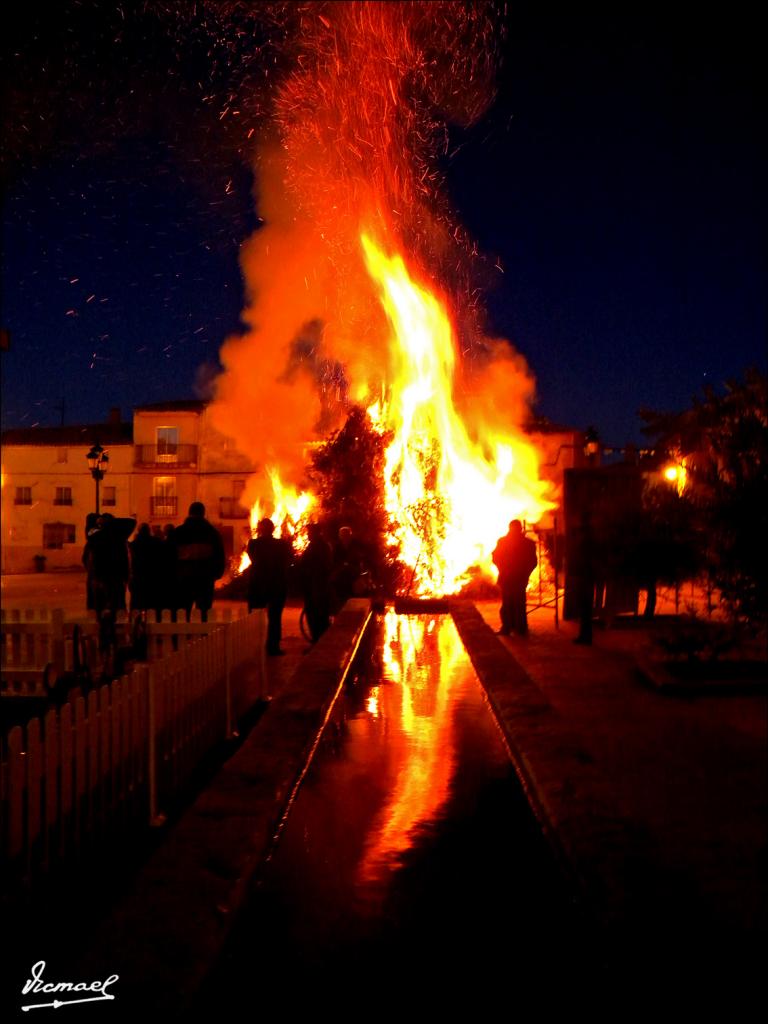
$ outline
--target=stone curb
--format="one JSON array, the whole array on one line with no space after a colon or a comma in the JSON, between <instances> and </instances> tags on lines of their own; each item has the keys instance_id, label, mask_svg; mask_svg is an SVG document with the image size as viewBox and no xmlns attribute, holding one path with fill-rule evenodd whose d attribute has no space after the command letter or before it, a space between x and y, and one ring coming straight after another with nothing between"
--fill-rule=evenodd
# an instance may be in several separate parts
<instances>
[{"instance_id":1,"label":"stone curb","mask_svg":"<svg viewBox=\"0 0 768 1024\"><path fill-rule=\"evenodd\" d=\"M495 635L474 605L454 600L450 611L504 736L515 768L531 805L582 910L586 913L589 921L606 935L625 924L635 899L621 866L646 862L651 856L652 840L647 831L621 814L611 793L610 780L603 779L577 735L550 704L505 644Z\"/></svg>"}]
</instances>

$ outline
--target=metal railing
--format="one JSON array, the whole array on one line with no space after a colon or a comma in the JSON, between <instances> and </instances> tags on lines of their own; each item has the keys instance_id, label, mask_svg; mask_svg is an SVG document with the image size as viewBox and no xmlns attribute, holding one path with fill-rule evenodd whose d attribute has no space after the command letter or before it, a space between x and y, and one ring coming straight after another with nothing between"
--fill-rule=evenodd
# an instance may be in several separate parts
<instances>
[{"instance_id":1,"label":"metal railing","mask_svg":"<svg viewBox=\"0 0 768 1024\"><path fill-rule=\"evenodd\" d=\"M175 467L196 466L198 459L198 446L190 444L179 444L177 445L135 445L134 466L141 467L162 468L171 466Z\"/></svg>"},{"instance_id":2,"label":"metal railing","mask_svg":"<svg viewBox=\"0 0 768 1024\"><path fill-rule=\"evenodd\" d=\"M150 513L152 517L159 518L171 518L176 517L178 509L178 497L152 497L150 500Z\"/></svg>"}]
</instances>

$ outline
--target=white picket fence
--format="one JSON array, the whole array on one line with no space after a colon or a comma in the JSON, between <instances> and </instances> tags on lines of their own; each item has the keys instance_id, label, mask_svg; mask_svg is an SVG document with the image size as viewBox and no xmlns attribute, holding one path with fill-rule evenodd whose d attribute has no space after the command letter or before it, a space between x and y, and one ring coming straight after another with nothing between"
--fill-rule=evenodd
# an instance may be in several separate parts
<instances>
[{"instance_id":1,"label":"white picket fence","mask_svg":"<svg viewBox=\"0 0 768 1024\"><path fill-rule=\"evenodd\" d=\"M98 625L94 616L66 618L62 609L35 608L31 609L1 609L0 614L0 697L47 697L49 686L64 673L72 672L75 665L75 643L78 636L85 658L94 677L99 674L101 660L98 650ZM222 623L230 623L234 617L232 608L214 609L208 613L208 622L202 622L199 610L193 610L190 622L186 622L184 610L180 610L172 617L170 610L165 610L160 621L155 621L154 611L146 614L147 658L152 661L163 658L187 642L207 634ZM120 612L117 621L118 642L128 644L131 639L131 620L125 612Z\"/></svg>"},{"instance_id":2,"label":"white picket fence","mask_svg":"<svg viewBox=\"0 0 768 1024\"><path fill-rule=\"evenodd\" d=\"M263 657L266 625L264 610L217 626L161 660L137 666L131 673L84 694L73 691L67 704L8 732L0 750L0 855L5 866L2 882L12 884L31 880L69 856L82 854L93 844L142 824L158 824L174 798L183 790L200 761L217 743L234 735L239 717L260 697L267 696Z\"/></svg>"}]
</instances>

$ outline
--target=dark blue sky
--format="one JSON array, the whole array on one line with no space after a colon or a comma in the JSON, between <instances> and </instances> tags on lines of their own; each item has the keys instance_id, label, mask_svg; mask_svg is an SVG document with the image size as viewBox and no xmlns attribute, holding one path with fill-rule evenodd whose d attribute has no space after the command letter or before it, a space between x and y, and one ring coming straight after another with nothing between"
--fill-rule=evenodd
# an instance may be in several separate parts
<instances>
[{"instance_id":1,"label":"dark blue sky","mask_svg":"<svg viewBox=\"0 0 768 1024\"><path fill-rule=\"evenodd\" d=\"M445 169L458 216L497 270L485 300L491 330L512 339L538 377L538 413L579 427L594 423L609 444L640 439L637 408L683 409L705 384L719 385L754 363L765 368L763 155L757 93L757 27L736 11L677 23L646 8L607 17L524 3L511 12L497 102L480 125L452 133L460 150ZM248 133L260 126L258 106L232 112L272 55L268 33L254 39L220 6L200 4L193 23L184 4L110 4L88 0L58 4L56 13L29 11L9 27L3 46L5 140L1 324L11 332L11 351L3 354L3 427L59 423L63 397L67 422L99 420L113 407L191 396L226 335L237 329L242 300L237 248L257 224L247 163Z\"/></svg>"}]
</instances>

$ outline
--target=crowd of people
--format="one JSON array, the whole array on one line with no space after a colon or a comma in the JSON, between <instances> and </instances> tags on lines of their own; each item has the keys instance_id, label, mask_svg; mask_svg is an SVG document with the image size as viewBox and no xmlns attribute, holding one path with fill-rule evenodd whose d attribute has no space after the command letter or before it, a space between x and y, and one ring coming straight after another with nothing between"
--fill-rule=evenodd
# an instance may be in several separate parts
<instances>
[{"instance_id":1,"label":"crowd of people","mask_svg":"<svg viewBox=\"0 0 768 1024\"><path fill-rule=\"evenodd\" d=\"M293 571L303 598L305 618L312 643L316 643L330 626L331 618L355 592L355 588L367 574L364 549L353 540L351 528L342 527L333 546L325 539L323 527L313 522L307 528L308 542L303 552L295 558L290 534L275 538L275 526L271 519L265 518L258 523L256 535L248 544L247 551L250 561L248 588L248 611L258 608L267 609L267 655L281 656L282 615L289 589L290 575Z\"/></svg>"},{"instance_id":2,"label":"crowd of people","mask_svg":"<svg viewBox=\"0 0 768 1024\"><path fill-rule=\"evenodd\" d=\"M128 541L136 526L134 519L120 519L107 514L88 516L83 561L87 571L87 603L102 624L114 626L118 610L126 609L126 589L130 597L130 612L154 612L158 622L167 609L175 622L180 608L189 622L193 607L199 608L202 621L206 621L213 603L215 582L225 574L226 558L221 533L206 519L204 505L197 501L190 504L188 516L181 525L150 528L148 524L139 525L134 540ZM297 557L289 532L276 537L273 520L263 517L246 549L250 560L247 585L247 610L265 609L267 614L266 652L271 656L282 655L282 617L293 574L302 595L307 626L313 644L328 630L333 615L355 594L368 573L364 547L358 543L349 527L341 527L333 545L329 543L320 524L309 524L307 546ZM500 634L527 636L526 585L537 564L535 544L526 537L520 520L513 520L493 552L502 597Z\"/></svg>"},{"instance_id":3,"label":"crowd of people","mask_svg":"<svg viewBox=\"0 0 768 1024\"><path fill-rule=\"evenodd\" d=\"M199 608L202 621L206 621L213 603L215 582L223 576L227 564L221 533L206 519L204 504L193 501L183 525L152 528L145 523L136 528L135 519L119 519L108 513L87 516L83 563L87 572L87 605L109 633L119 611L130 607L131 614L153 612L159 622L165 610L169 611L174 622L182 609L188 622L193 608ZM282 655L282 615L293 578L303 595L305 618L313 644L328 630L331 618L352 594L366 571L364 553L348 527L342 527L333 546L324 538L322 527L312 523L308 528L309 541L304 551L296 556L290 534L277 537L271 519L261 519L255 535L246 546L251 565L248 570L247 609L267 609L267 653L271 656Z\"/></svg>"},{"instance_id":4,"label":"crowd of people","mask_svg":"<svg viewBox=\"0 0 768 1024\"><path fill-rule=\"evenodd\" d=\"M204 622L212 605L215 581L223 576L226 562L221 534L206 520L203 503L193 502L184 524L174 528L171 524L151 530L148 524L139 525L134 540L128 541L136 526L135 520L117 518L108 513L89 515L86 522L86 541L82 558L87 574L86 591L88 608L94 610L99 620L114 621L118 611L127 607L126 592L129 596L131 611L153 611L159 622L164 610L169 610L175 621L179 609L183 609L188 622L193 607L199 608Z\"/></svg>"}]
</instances>

